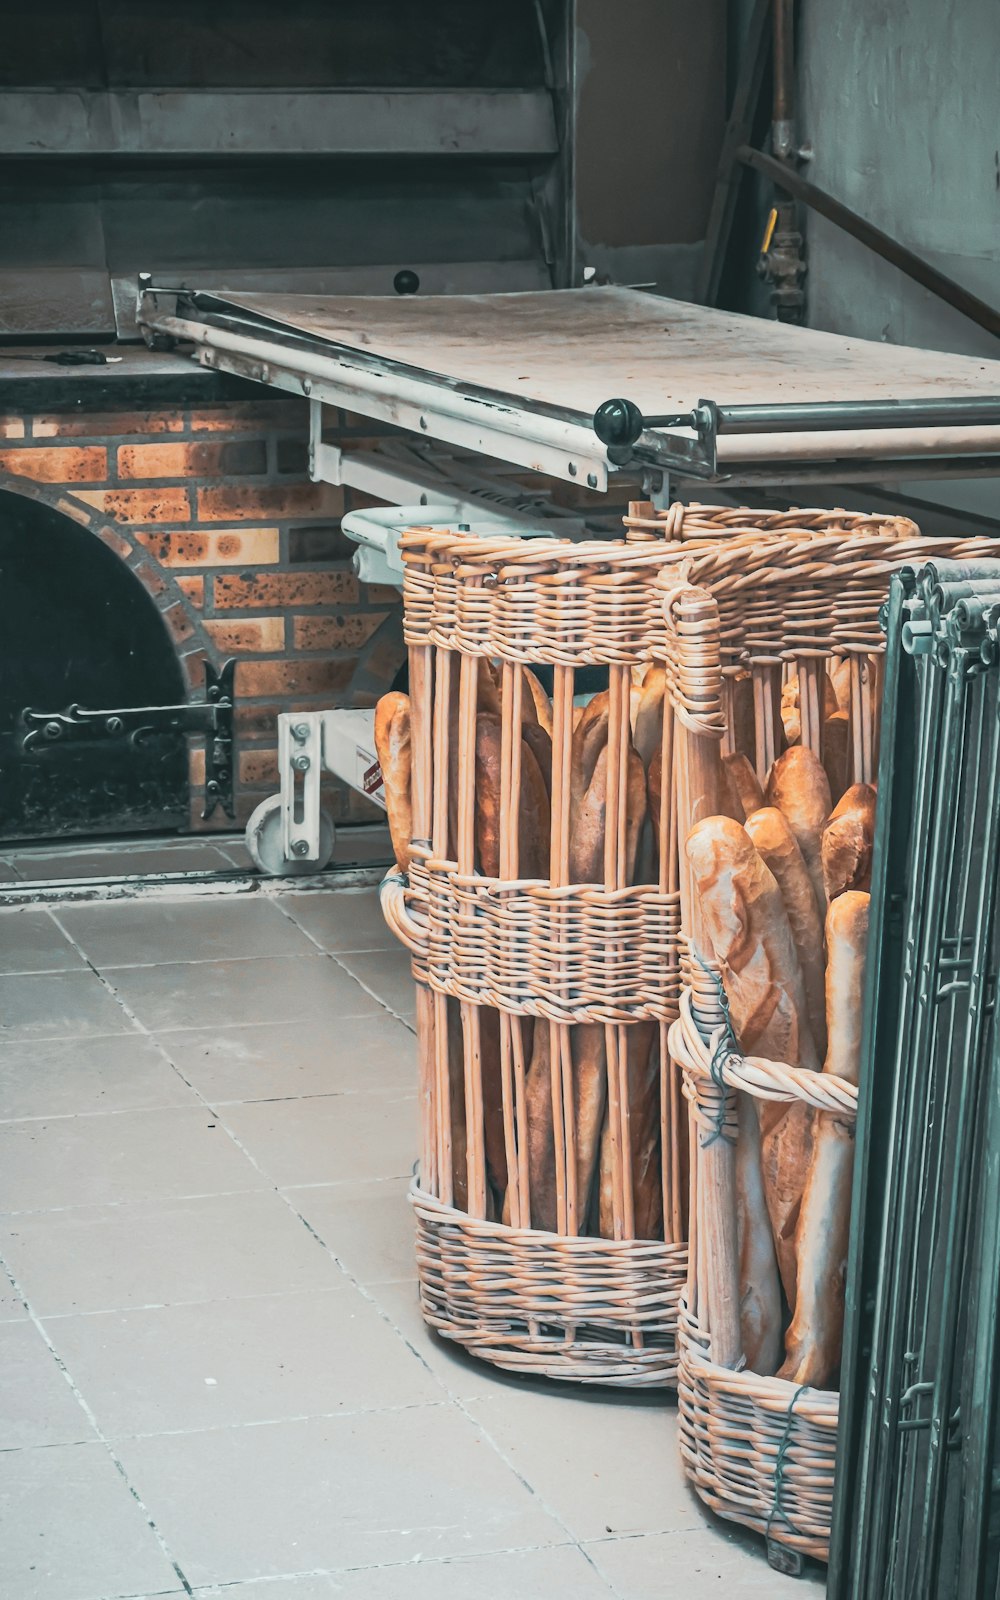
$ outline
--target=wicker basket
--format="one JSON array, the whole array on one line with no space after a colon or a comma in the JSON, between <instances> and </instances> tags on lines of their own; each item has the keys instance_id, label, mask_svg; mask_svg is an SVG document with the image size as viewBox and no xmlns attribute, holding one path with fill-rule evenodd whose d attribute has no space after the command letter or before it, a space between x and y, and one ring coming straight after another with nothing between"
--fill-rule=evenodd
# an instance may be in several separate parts
<instances>
[{"instance_id":1,"label":"wicker basket","mask_svg":"<svg viewBox=\"0 0 1000 1600\"><path fill-rule=\"evenodd\" d=\"M382 893L387 919L414 955L423 1124L419 1178L412 1191L422 1307L427 1323L479 1356L513 1370L596 1383L660 1385L675 1381L677 1310L686 1275L687 1123L679 1075L671 1068L666 1035L679 1010L677 852L667 850L642 882L628 882L625 794L632 667L651 662L651 631L663 640L662 604L655 582L665 549L547 539L482 539L414 530L403 539L405 626L410 655L414 846L408 882L392 874ZM584 666L608 669L607 840L600 882L570 881L571 752L576 674ZM522 666L552 666L550 829L543 876L521 876L521 717L530 692ZM499 873L484 876L478 842L477 703L484 660L494 664L500 705ZM585 1032L603 1065L599 1167L591 1128L590 1161L579 1164L578 1048ZM640 1043L645 1052L643 1101L631 1089ZM642 1167L632 1159L640 1129L646 1138Z\"/></svg>"},{"instance_id":2,"label":"wicker basket","mask_svg":"<svg viewBox=\"0 0 1000 1600\"><path fill-rule=\"evenodd\" d=\"M832 656L849 661L848 782L873 781L877 764L881 635L878 619L891 571L941 555L969 560L990 550L989 541L924 539L906 519L859 519L822 513L796 513L794 521L746 512L718 514L728 534L710 547L703 538L658 579L664 605L668 689L674 706L674 768L677 837L682 842L695 821L717 812L720 756L733 749L737 706L752 706L751 724L758 775L762 781L783 740L779 706L783 678L791 668L799 674L802 741L822 756L824 672ZM685 867L680 868L683 988L668 1047L681 1070L692 1120L690 1275L680 1314L679 1416L683 1464L699 1494L716 1513L766 1534L773 1563L792 1571L806 1554L825 1560L828 1552L839 1396L745 1371L740 1343L734 1147L737 1091L770 1100L799 1100L848 1120L856 1113L857 1089L841 1079L735 1053L728 1041L720 980ZM630 538L640 544L710 515L703 507L683 516L675 508L663 519L639 509L630 521Z\"/></svg>"}]
</instances>

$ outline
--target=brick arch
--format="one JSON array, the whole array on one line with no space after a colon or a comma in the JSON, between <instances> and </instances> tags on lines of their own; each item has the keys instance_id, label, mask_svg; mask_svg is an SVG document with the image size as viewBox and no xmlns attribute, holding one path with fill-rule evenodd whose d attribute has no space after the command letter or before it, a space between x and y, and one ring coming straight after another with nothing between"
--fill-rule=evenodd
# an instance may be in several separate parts
<instances>
[{"instance_id":1,"label":"brick arch","mask_svg":"<svg viewBox=\"0 0 1000 1600\"><path fill-rule=\"evenodd\" d=\"M92 534L116 554L154 601L173 644L189 690L200 686L203 680L202 662L206 658L217 664L219 655L202 622L170 572L155 565L144 548L136 543L127 525L111 525L99 511L69 491L5 471L0 471L0 490L34 501L69 518Z\"/></svg>"}]
</instances>

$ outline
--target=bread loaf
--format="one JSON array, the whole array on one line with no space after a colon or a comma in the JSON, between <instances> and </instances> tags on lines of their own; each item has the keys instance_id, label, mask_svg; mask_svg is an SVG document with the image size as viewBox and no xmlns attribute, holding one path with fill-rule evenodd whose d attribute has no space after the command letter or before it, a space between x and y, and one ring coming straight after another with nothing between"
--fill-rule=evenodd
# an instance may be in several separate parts
<instances>
[{"instance_id":1,"label":"bread loaf","mask_svg":"<svg viewBox=\"0 0 1000 1600\"><path fill-rule=\"evenodd\" d=\"M836 804L847 789L850 771L850 750L849 717L847 712L839 710L825 720L824 728L823 763L830 786L832 803Z\"/></svg>"},{"instance_id":2,"label":"bread loaf","mask_svg":"<svg viewBox=\"0 0 1000 1600\"><path fill-rule=\"evenodd\" d=\"M845 792L830 816L821 838L821 857L825 891L830 901L848 890L866 891L870 888L877 792L868 784L855 784Z\"/></svg>"},{"instance_id":3,"label":"bread loaf","mask_svg":"<svg viewBox=\"0 0 1000 1600\"><path fill-rule=\"evenodd\" d=\"M720 969L732 1023L741 1052L812 1069L820 1063L809 1023L803 980L789 920L777 882L756 851L746 831L727 817L712 817L697 824L686 839L685 852L693 874L700 911ZM811 1111L802 1103L763 1104L759 1106L764 1187L782 1282L790 1304L795 1292L795 1229L811 1151Z\"/></svg>"},{"instance_id":4,"label":"bread loaf","mask_svg":"<svg viewBox=\"0 0 1000 1600\"><path fill-rule=\"evenodd\" d=\"M722 781L727 801L726 814L732 815L736 821L741 821L764 805L763 793L755 772L748 758L742 754L732 754L722 758Z\"/></svg>"},{"instance_id":5,"label":"bread loaf","mask_svg":"<svg viewBox=\"0 0 1000 1600\"><path fill-rule=\"evenodd\" d=\"M628 1115L627 1124L630 1159L630 1175L634 1214L634 1237L641 1239L663 1238L658 1029L654 1023L643 1022L629 1025L626 1030ZM599 1234L606 1238L614 1238L614 1161L610 1123L605 1121L601 1142L599 1202Z\"/></svg>"},{"instance_id":6,"label":"bread loaf","mask_svg":"<svg viewBox=\"0 0 1000 1600\"><path fill-rule=\"evenodd\" d=\"M747 819L746 830L758 853L777 881L790 925L802 975L810 1027L818 1055L825 1051L826 1033L825 985L823 930L812 884L796 840L784 815L773 806L754 811Z\"/></svg>"},{"instance_id":7,"label":"bread loaf","mask_svg":"<svg viewBox=\"0 0 1000 1600\"><path fill-rule=\"evenodd\" d=\"M854 1125L834 1113L820 1112L816 1118L813 1149L797 1232L797 1285L794 1315L786 1336L786 1359L778 1375L798 1385L832 1386L836 1378L841 1356L844 1309L844 1288L849 1241L854 1148ZM859 1079L863 1006L864 970L869 918L869 895L848 890L830 903L826 926L828 955L827 997L829 1045L824 1070L857 1085Z\"/></svg>"},{"instance_id":8,"label":"bread loaf","mask_svg":"<svg viewBox=\"0 0 1000 1600\"><path fill-rule=\"evenodd\" d=\"M830 788L822 765L814 753L799 744L788 749L774 762L766 787L766 804L781 810L789 824L799 846L813 885L821 918L825 917L826 901L821 858L822 833L831 809Z\"/></svg>"},{"instance_id":9,"label":"bread loaf","mask_svg":"<svg viewBox=\"0 0 1000 1600\"><path fill-rule=\"evenodd\" d=\"M662 748L665 684L665 671L663 667L653 664L648 670L643 681L633 721L633 744L646 770L655 753Z\"/></svg>"},{"instance_id":10,"label":"bread loaf","mask_svg":"<svg viewBox=\"0 0 1000 1600\"><path fill-rule=\"evenodd\" d=\"M477 719L476 742L475 839L480 869L487 878L500 876L500 782L502 727L500 719L492 714L481 714ZM547 875L550 816L548 789L532 748L522 739L520 784L517 799L518 839L518 876L525 878L537 878Z\"/></svg>"},{"instance_id":11,"label":"bread loaf","mask_svg":"<svg viewBox=\"0 0 1000 1600\"><path fill-rule=\"evenodd\" d=\"M411 791L412 768L410 705L409 697L405 693L391 692L380 698L375 710L374 739L384 785L388 821L393 851L399 870L405 874L409 870L412 833Z\"/></svg>"},{"instance_id":12,"label":"bread loaf","mask_svg":"<svg viewBox=\"0 0 1000 1600\"><path fill-rule=\"evenodd\" d=\"M750 1095L739 1094L737 1111L736 1183L741 1342L748 1369L766 1377L775 1374L782 1357L782 1309L780 1284L774 1243L763 1184L761 1134L756 1108Z\"/></svg>"},{"instance_id":13,"label":"bread loaf","mask_svg":"<svg viewBox=\"0 0 1000 1600\"><path fill-rule=\"evenodd\" d=\"M849 656L837 656L832 658L829 670L837 701L838 708L845 713L849 711L850 705L850 691L851 669Z\"/></svg>"},{"instance_id":14,"label":"bread loaf","mask_svg":"<svg viewBox=\"0 0 1000 1600\"><path fill-rule=\"evenodd\" d=\"M541 728L551 739L553 727L553 713L550 699L538 678L528 667L522 667L522 723L526 726L534 724Z\"/></svg>"},{"instance_id":15,"label":"bread loaf","mask_svg":"<svg viewBox=\"0 0 1000 1600\"><path fill-rule=\"evenodd\" d=\"M799 678L797 674L792 674L782 688L781 699L781 718L786 739L789 745L797 744L801 737L800 689ZM824 701L823 716L824 720L837 711L839 706L835 687L828 673L824 673L823 685L824 689Z\"/></svg>"}]
</instances>

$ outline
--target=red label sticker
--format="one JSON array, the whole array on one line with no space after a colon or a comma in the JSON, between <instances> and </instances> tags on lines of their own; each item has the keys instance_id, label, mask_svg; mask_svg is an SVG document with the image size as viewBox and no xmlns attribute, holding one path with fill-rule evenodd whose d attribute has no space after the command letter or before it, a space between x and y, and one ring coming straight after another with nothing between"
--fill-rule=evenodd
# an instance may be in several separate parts
<instances>
[{"instance_id":1,"label":"red label sticker","mask_svg":"<svg viewBox=\"0 0 1000 1600\"><path fill-rule=\"evenodd\" d=\"M362 781L364 793L370 795L383 787L383 778L380 765L377 761L364 772Z\"/></svg>"}]
</instances>

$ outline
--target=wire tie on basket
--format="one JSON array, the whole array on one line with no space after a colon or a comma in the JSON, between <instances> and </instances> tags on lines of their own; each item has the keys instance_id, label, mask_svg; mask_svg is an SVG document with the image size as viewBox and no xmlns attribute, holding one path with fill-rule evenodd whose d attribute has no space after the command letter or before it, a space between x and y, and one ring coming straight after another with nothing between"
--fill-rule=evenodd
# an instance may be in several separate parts
<instances>
[{"instance_id":1,"label":"wire tie on basket","mask_svg":"<svg viewBox=\"0 0 1000 1600\"><path fill-rule=\"evenodd\" d=\"M738 1053L738 1046L730 1019L729 1004L721 979L718 974L703 961L697 951L692 951L695 960L716 986L719 1004L724 1020L717 1032L717 1041L709 1062L709 1073L718 1091L717 1110L711 1133L701 1146L706 1149L719 1139L725 1139L726 1109L726 1095L727 1087L724 1076L725 1061L730 1055Z\"/></svg>"},{"instance_id":2,"label":"wire tie on basket","mask_svg":"<svg viewBox=\"0 0 1000 1600\"><path fill-rule=\"evenodd\" d=\"M785 1425L775 1459L773 1498L765 1529L765 1538L769 1539L773 1520L779 1515L793 1534L798 1534L797 1529L780 1503L784 1477L786 1459L791 1443L795 1407L799 1398L811 1387L805 1383L797 1388L788 1406Z\"/></svg>"}]
</instances>

